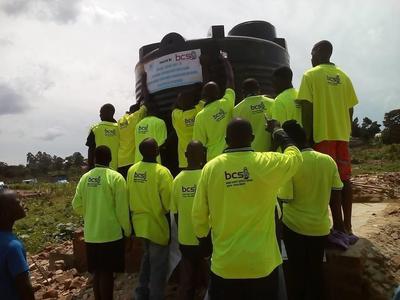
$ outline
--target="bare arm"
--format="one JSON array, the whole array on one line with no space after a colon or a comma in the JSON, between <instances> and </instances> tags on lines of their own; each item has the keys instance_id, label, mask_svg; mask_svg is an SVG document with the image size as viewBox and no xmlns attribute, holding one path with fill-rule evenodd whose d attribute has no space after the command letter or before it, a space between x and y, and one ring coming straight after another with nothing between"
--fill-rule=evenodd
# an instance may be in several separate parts
<instances>
[{"instance_id":1,"label":"bare arm","mask_svg":"<svg viewBox=\"0 0 400 300\"><path fill-rule=\"evenodd\" d=\"M93 169L95 164L94 161L94 155L95 147L89 147L88 150L88 170L89 170Z\"/></svg>"},{"instance_id":2,"label":"bare arm","mask_svg":"<svg viewBox=\"0 0 400 300\"><path fill-rule=\"evenodd\" d=\"M16 276L15 281L15 286L21 300L34 300L35 298L29 276L29 272L25 272Z\"/></svg>"},{"instance_id":3,"label":"bare arm","mask_svg":"<svg viewBox=\"0 0 400 300\"><path fill-rule=\"evenodd\" d=\"M222 62L223 63L226 76L226 88L229 88L234 89L234 75L232 67L227 57L226 57L221 54L220 57L220 59Z\"/></svg>"},{"instance_id":4,"label":"bare arm","mask_svg":"<svg viewBox=\"0 0 400 300\"><path fill-rule=\"evenodd\" d=\"M313 139L313 105L311 102L304 100L297 100L301 102L302 114L302 124L304 129L306 133L307 139L311 144L314 144Z\"/></svg>"},{"instance_id":5,"label":"bare arm","mask_svg":"<svg viewBox=\"0 0 400 300\"><path fill-rule=\"evenodd\" d=\"M339 231L344 232L343 218L341 208L341 190L332 190L331 192L330 207L332 215L333 223L333 227L334 229Z\"/></svg>"}]
</instances>

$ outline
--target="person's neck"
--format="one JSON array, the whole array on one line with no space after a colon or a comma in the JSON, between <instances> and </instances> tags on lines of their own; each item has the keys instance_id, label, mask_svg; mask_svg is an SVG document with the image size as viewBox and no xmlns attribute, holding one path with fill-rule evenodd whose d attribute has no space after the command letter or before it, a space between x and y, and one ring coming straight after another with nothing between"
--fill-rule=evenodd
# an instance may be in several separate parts
<instances>
[{"instance_id":1,"label":"person's neck","mask_svg":"<svg viewBox=\"0 0 400 300\"><path fill-rule=\"evenodd\" d=\"M101 121L110 122L115 122L114 118L108 119L110 118L105 118L101 119Z\"/></svg>"},{"instance_id":2,"label":"person's neck","mask_svg":"<svg viewBox=\"0 0 400 300\"><path fill-rule=\"evenodd\" d=\"M278 90L278 95L287 90L293 88L293 85L291 84L286 86L285 86Z\"/></svg>"},{"instance_id":3,"label":"person's neck","mask_svg":"<svg viewBox=\"0 0 400 300\"><path fill-rule=\"evenodd\" d=\"M249 148L252 146L250 145L243 145L237 144L239 145L232 145L228 146L227 150L228 149L238 149L245 148Z\"/></svg>"},{"instance_id":4,"label":"person's neck","mask_svg":"<svg viewBox=\"0 0 400 300\"><path fill-rule=\"evenodd\" d=\"M202 166L198 164L194 164L188 163L188 165L186 169L187 170L198 170L202 169Z\"/></svg>"},{"instance_id":5,"label":"person's neck","mask_svg":"<svg viewBox=\"0 0 400 300\"><path fill-rule=\"evenodd\" d=\"M302 143L304 144L300 144L296 146L301 150L302 150L306 149L311 148L309 144L307 143Z\"/></svg>"},{"instance_id":6,"label":"person's neck","mask_svg":"<svg viewBox=\"0 0 400 300\"><path fill-rule=\"evenodd\" d=\"M157 163L157 159L155 158L146 158L144 157L142 161L144 162L153 163Z\"/></svg>"},{"instance_id":7,"label":"person's neck","mask_svg":"<svg viewBox=\"0 0 400 300\"><path fill-rule=\"evenodd\" d=\"M317 65L317 66L320 65L324 65L324 64L328 65L332 65L333 64L329 59L327 60L321 60Z\"/></svg>"}]
</instances>

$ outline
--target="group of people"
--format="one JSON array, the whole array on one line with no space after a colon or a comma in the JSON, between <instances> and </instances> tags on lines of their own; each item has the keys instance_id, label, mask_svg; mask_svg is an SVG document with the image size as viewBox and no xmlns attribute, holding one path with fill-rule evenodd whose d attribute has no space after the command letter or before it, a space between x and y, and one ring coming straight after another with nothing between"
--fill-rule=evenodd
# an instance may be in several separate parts
<instances>
[{"instance_id":1,"label":"group of people","mask_svg":"<svg viewBox=\"0 0 400 300\"><path fill-rule=\"evenodd\" d=\"M135 104L118 122L114 118L115 108L110 104L102 105L100 112L101 122L93 126L87 139L89 170L79 181L72 206L84 219L84 236L87 248L88 269L94 275L93 288L96 299L113 299L113 273L124 271L124 238L141 238L144 252L134 299L163 299L168 278L169 245L171 238L171 218L177 223L179 247L182 255L178 295L179 299L192 299L202 288L206 288L208 299L286 299L286 287L291 299L323 299L323 281L322 264L327 237L346 247L358 239L352 234L351 221L352 194L350 180L351 171L349 145L353 107L358 103L351 81L343 71L330 61L333 48L331 42L323 40L314 45L311 54L313 67L304 74L298 92L292 85L292 72L288 66L280 66L272 73L272 86L277 96L273 99L262 94L259 83L251 77L242 82L243 100L239 102L235 97L233 70L227 57L220 55L226 77L226 88L221 99L220 85L210 81L202 87L202 97L196 101L185 93L179 95L171 115L172 123L178 138L177 151L181 171L174 179L169 169L161 164L160 151L168 137L165 121L157 117L157 109L145 88L145 75L142 83L144 99L143 105ZM287 285L282 274L281 238L284 243L288 258ZM329 209L332 215L333 226L330 221Z\"/></svg>"}]
</instances>

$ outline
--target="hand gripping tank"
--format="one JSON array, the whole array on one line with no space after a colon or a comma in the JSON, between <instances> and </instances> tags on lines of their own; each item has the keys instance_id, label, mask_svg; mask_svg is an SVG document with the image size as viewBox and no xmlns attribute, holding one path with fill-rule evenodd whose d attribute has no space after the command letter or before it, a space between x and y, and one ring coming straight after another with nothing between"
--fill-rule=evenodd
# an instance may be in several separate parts
<instances>
[{"instance_id":1,"label":"hand gripping tank","mask_svg":"<svg viewBox=\"0 0 400 300\"><path fill-rule=\"evenodd\" d=\"M284 39L277 38L274 26L264 21L250 21L236 25L225 37L224 27L220 25L212 26L206 39L186 40L177 33L168 33L160 42L143 46L139 51L139 61L135 67L136 79L136 100L141 102L141 85L140 81L141 75L144 71L144 64L168 54L189 50L200 49L202 54L210 58L207 78L203 78L203 83L212 80L220 85L222 94L225 87L225 76L222 64L217 60L221 49L228 54L228 58L233 68L235 80L236 104L242 100L241 83L247 78L251 77L257 79L261 86L262 93L274 97L274 93L271 86L271 76L274 69L280 66L289 66L289 57ZM192 90L200 100L201 84L194 84L161 90L151 94L150 100L159 107L159 117L165 119L170 137L167 142L165 151L161 155L163 164L169 168L174 175L178 172L177 145L177 138L171 123L171 111L179 92Z\"/></svg>"}]
</instances>

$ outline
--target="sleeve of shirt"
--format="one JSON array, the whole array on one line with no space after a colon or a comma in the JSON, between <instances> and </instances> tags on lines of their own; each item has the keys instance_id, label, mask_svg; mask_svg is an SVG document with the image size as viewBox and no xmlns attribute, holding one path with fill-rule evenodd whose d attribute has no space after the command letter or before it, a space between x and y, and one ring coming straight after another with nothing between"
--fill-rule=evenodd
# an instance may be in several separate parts
<instances>
[{"instance_id":1,"label":"sleeve of shirt","mask_svg":"<svg viewBox=\"0 0 400 300\"><path fill-rule=\"evenodd\" d=\"M205 100L200 100L199 102L195 107L195 108L197 112L201 111L204 107L205 102L203 101Z\"/></svg>"},{"instance_id":2,"label":"sleeve of shirt","mask_svg":"<svg viewBox=\"0 0 400 300\"><path fill-rule=\"evenodd\" d=\"M350 79L348 77L347 92L347 98L346 96L347 104L348 108L351 108L358 104L358 99L355 92L353 85Z\"/></svg>"},{"instance_id":3,"label":"sleeve of shirt","mask_svg":"<svg viewBox=\"0 0 400 300\"><path fill-rule=\"evenodd\" d=\"M86 144L84 144L90 148L96 148L95 137L93 130L90 130L89 134L87 138Z\"/></svg>"},{"instance_id":4,"label":"sleeve of shirt","mask_svg":"<svg viewBox=\"0 0 400 300\"><path fill-rule=\"evenodd\" d=\"M288 201L293 200L293 180L291 179L289 179L280 189L278 193L278 198L282 200Z\"/></svg>"},{"instance_id":5,"label":"sleeve of shirt","mask_svg":"<svg viewBox=\"0 0 400 300\"><path fill-rule=\"evenodd\" d=\"M237 104L233 109L232 113L232 117L234 118L239 117L239 108Z\"/></svg>"},{"instance_id":6,"label":"sleeve of shirt","mask_svg":"<svg viewBox=\"0 0 400 300\"><path fill-rule=\"evenodd\" d=\"M19 275L21 274L29 271L29 267L26 260L25 252L22 245L18 242L16 241L12 241L6 255L7 268L12 277L15 278Z\"/></svg>"},{"instance_id":7,"label":"sleeve of shirt","mask_svg":"<svg viewBox=\"0 0 400 300\"><path fill-rule=\"evenodd\" d=\"M74 197L72 201L72 205L73 209L77 214L82 215L84 214L83 200L82 197L82 187L84 183L82 182L84 181L82 176L76 188L76 191Z\"/></svg>"},{"instance_id":8,"label":"sleeve of shirt","mask_svg":"<svg viewBox=\"0 0 400 300\"><path fill-rule=\"evenodd\" d=\"M178 119L181 114L182 111L179 109L174 109L171 114L171 119L173 127L176 129L176 123Z\"/></svg>"},{"instance_id":9,"label":"sleeve of shirt","mask_svg":"<svg viewBox=\"0 0 400 300\"><path fill-rule=\"evenodd\" d=\"M116 215L119 223L124 232L124 236L129 237L131 234L131 226L129 214L129 205L125 179L119 173L115 181L115 188L114 192L115 200L115 205Z\"/></svg>"},{"instance_id":10,"label":"sleeve of shirt","mask_svg":"<svg viewBox=\"0 0 400 300\"><path fill-rule=\"evenodd\" d=\"M203 145L206 145L207 143L207 139L203 124L202 123L200 118L197 116L199 116L198 114L195 118L194 126L193 131L193 139L196 140L200 141Z\"/></svg>"},{"instance_id":11,"label":"sleeve of shirt","mask_svg":"<svg viewBox=\"0 0 400 300\"><path fill-rule=\"evenodd\" d=\"M169 210L170 212L171 204L170 205L171 198L171 193L173 178L171 174L168 170L165 169L161 171L161 177L159 181L159 190L161 201L165 212L166 214Z\"/></svg>"},{"instance_id":12,"label":"sleeve of shirt","mask_svg":"<svg viewBox=\"0 0 400 300\"><path fill-rule=\"evenodd\" d=\"M131 190L131 184L128 184L132 182L132 168L130 168L127 173L126 185L127 187L127 198L129 207L129 211L132 212L133 212L133 194ZM132 215L133 217L133 214Z\"/></svg>"},{"instance_id":13,"label":"sleeve of shirt","mask_svg":"<svg viewBox=\"0 0 400 300\"><path fill-rule=\"evenodd\" d=\"M177 185L175 179L172 184L171 200L170 203L171 204L170 207L171 212L175 214L178 212L177 203L177 194L176 187Z\"/></svg>"},{"instance_id":14,"label":"sleeve of shirt","mask_svg":"<svg viewBox=\"0 0 400 300\"><path fill-rule=\"evenodd\" d=\"M228 102L231 109L233 109L235 105L235 93L233 89L229 88L227 88L223 97L224 101Z\"/></svg>"},{"instance_id":15,"label":"sleeve of shirt","mask_svg":"<svg viewBox=\"0 0 400 300\"><path fill-rule=\"evenodd\" d=\"M311 80L309 76L310 75L304 74L301 82L298 94L297 99L301 100L305 100L311 102L313 102L313 94Z\"/></svg>"},{"instance_id":16,"label":"sleeve of shirt","mask_svg":"<svg viewBox=\"0 0 400 300\"><path fill-rule=\"evenodd\" d=\"M157 142L159 146L163 145L165 142L167 138L167 130L166 125L164 121L163 121L159 123L158 136Z\"/></svg>"},{"instance_id":17,"label":"sleeve of shirt","mask_svg":"<svg viewBox=\"0 0 400 300\"><path fill-rule=\"evenodd\" d=\"M207 182L205 169L203 169L196 192L193 203L192 212L192 220L194 231L197 237L202 238L207 236L210 229L209 218L209 210L207 193L206 182Z\"/></svg>"},{"instance_id":18,"label":"sleeve of shirt","mask_svg":"<svg viewBox=\"0 0 400 300\"><path fill-rule=\"evenodd\" d=\"M332 171L333 176L332 177L332 190L342 190L343 187L343 183L340 177L338 169L336 162L332 159L331 160L332 167L333 173Z\"/></svg>"}]
</instances>

